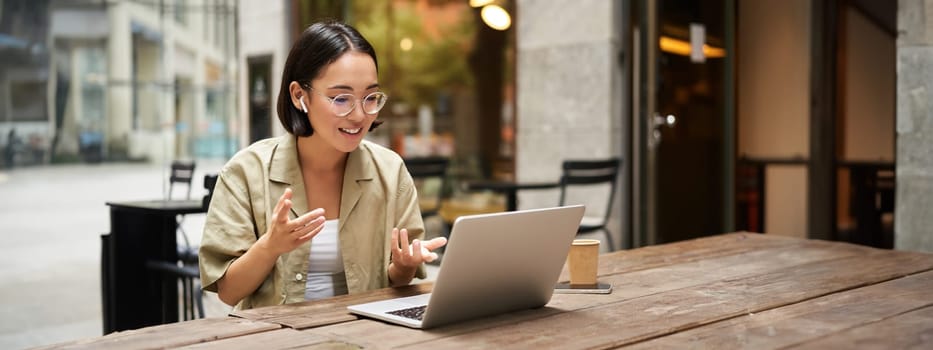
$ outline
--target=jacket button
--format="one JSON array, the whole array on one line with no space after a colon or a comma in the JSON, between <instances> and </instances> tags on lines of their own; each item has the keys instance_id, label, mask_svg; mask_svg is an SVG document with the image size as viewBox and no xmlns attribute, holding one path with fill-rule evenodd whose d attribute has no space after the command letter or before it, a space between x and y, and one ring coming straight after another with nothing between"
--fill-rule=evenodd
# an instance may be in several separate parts
<instances>
[{"instance_id":1,"label":"jacket button","mask_svg":"<svg viewBox=\"0 0 933 350\"><path fill-rule=\"evenodd\" d=\"M297 281L301 281L303 276L301 276L303 275L299 273L295 275L296 282Z\"/></svg>"}]
</instances>

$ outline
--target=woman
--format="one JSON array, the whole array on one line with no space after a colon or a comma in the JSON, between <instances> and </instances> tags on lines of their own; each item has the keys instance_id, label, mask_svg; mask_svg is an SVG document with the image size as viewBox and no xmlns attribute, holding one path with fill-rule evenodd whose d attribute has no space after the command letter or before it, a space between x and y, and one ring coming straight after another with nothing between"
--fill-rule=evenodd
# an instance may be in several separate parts
<instances>
[{"instance_id":1,"label":"woman","mask_svg":"<svg viewBox=\"0 0 933 350\"><path fill-rule=\"evenodd\" d=\"M423 263L437 258L431 251L447 243L443 238L422 242L424 227L413 182L400 157L390 150L364 140L364 136L382 122L374 120L388 98L379 90L376 56L373 48L356 30L345 24L330 22L311 25L293 45L285 64L277 107L278 116L288 135L259 141L239 152L225 165L219 176L207 217L200 250L201 279L205 290L217 292L222 301L241 309L295 302L407 284L415 277L424 278Z\"/></svg>"}]
</instances>

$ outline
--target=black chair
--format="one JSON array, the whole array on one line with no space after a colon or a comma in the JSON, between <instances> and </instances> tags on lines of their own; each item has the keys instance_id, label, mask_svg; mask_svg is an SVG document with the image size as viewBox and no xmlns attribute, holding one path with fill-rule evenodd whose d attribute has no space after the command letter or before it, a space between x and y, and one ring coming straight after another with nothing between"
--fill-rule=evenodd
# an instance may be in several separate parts
<instances>
[{"instance_id":1,"label":"black chair","mask_svg":"<svg viewBox=\"0 0 933 350\"><path fill-rule=\"evenodd\" d=\"M182 161L176 160L171 163L169 182L169 186L166 199L171 200L173 197L174 189L176 184L183 185L187 187L185 195L185 199L190 199L192 184L192 179L194 174L195 164L193 161ZM179 255L189 256L192 249L189 238L183 228L184 215L178 216L178 223L177 230L181 235L185 244L183 248L186 251L179 250ZM197 255L195 252L195 262Z\"/></svg>"},{"instance_id":2,"label":"black chair","mask_svg":"<svg viewBox=\"0 0 933 350\"><path fill-rule=\"evenodd\" d=\"M182 285L182 291L183 307L182 314L184 321L204 317L204 310L202 300L202 294L199 280L200 276L198 266L198 247L191 245L189 238L183 228L184 215L179 215L177 219L177 232L182 236L184 244L177 247L177 253L178 261L174 262L164 261L150 261L146 263L147 268L161 272L165 278L178 279ZM166 199L172 199L176 184L186 186L185 199L190 199L195 163L191 161L181 161L177 160L172 162L170 170L169 187Z\"/></svg>"},{"instance_id":3,"label":"black chair","mask_svg":"<svg viewBox=\"0 0 933 350\"><path fill-rule=\"evenodd\" d=\"M419 200L423 203L430 203L431 207L421 207L421 213L423 218L439 215L439 211L445 193L445 189L447 185L447 172L449 159L444 157L420 157L418 158L407 158L404 161L409 172L415 182L418 189ZM424 183L431 179L438 179L440 182L440 187L435 191L426 191Z\"/></svg>"},{"instance_id":4,"label":"black chair","mask_svg":"<svg viewBox=\"0 0 933 350\"><path fill-rule=\"evenodd\" d=\"M175 184L179 184L187 186L186 199L190 199L191 189L192 185L191 184L195 168L195 163L192 161L186 161L176 160L171 163L169 182L169 187L167 197L172 198Z\"/></svg>"},{"instance_id":5,"label":"black chair","mask_svg":"<svg viewBox=\"0 0 933 350\"><path fill-rule=\"evenodd\" d=\"M200 273L197 265L180 264L164 261L146 261L146 268L162 273L164 278L177 279L181 281L182 285L182 316L184 321L205 317L200 280Z\"/></svg>"},{"instance_id":6,"label":"black chair","mask_svg":"<svg viewBox=\"0 0 933 350\"><path fill-rule=\"evenodd\" d=\"M202 205L205 211L206 212L209 207L212 197L215 186L218 178L218 174L205 174L203 182L203 186L208 192L202 199Z\"/></svg>"},{"instance_id":7,"label":"black chair","mask_svg":"<svg viewBox=\"0 0 933 350\"><path fill-rule=\"evenodd\" d=\"M892 224L883 219L885 214L893 214L895 209L896 176L893 164L888 164L865 162L852 162L845 165L849 168L850 182L849 214L855 219L855 230L840 230L837 234L839 240L886 249L894 249L894 234Z\"/></svg>"},{"instance_id":8,"label":"black chair","mask_svg":"<svg viewBox=\"0 0 933 350\"><path fill-rule=\"evenodd\" d=\"M592 191L596 190L601 194L605 194L607 198L604 214L598 216L591 216L585 215L578 230L578 234L603 231L606 237L610 252L615 249L612 239L612 235L607 226L616 190L617 179L621 162L620 158L614 157L609 159L599 160L567 160L562 163L562 175L560 181L560 196L559 205L582 204L594 199ZM574 197L573 194L579 191L585 191L587 187L592 188L583 197ZM610 189L602 189L606 184Z\"/></svg>"}]
</instances>

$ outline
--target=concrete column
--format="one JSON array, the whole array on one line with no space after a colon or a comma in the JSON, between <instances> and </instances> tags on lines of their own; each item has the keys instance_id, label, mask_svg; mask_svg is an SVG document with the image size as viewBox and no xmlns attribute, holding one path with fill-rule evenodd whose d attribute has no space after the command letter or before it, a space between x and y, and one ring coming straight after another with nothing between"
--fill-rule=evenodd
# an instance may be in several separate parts
<instances>
[{"instance_id":1,"label":"concrete column","mask_svg":"<svg viewBox=\"0 0 933 350\"><path fill-rule=\"evenodd\" d=\"M626 141L624 128L622 75L619 58L622 47L621 15L620 2L612 0L583 0L570 2L562 0L518 0L516 18L517 42L517 79L516 178L520 181L555 181L559 179L561 162L565 159L603 158L622 154L622 148ZM519 193L519 208L552 206L557 204L558 192L524 191ZM612 209L611 229L618 247L621 229L620 210L618 201ZM628 180L622 176L620 185ZM617 198L625 198L617 193Z\"/></svg>"},{"instance_id":2,"label":"concrete column","mask_svg":"<svg viewBox=\"0 0 933 350\"><path fill-rule=\"evenodd\" d=\"M895 249L933 252L933 176L933 0L900 0L898 4L897 73L897 99L896 124L897 136L895 232Z\"/></svg>"},{"instance_id":3,"label":"concrete column","mask_svg":"<svg viewBox=\"0 0 933 350\"><path fill-rule=\"evenodd\" d=\"M207 47L216 48L218 44L211 40L210 34L212 29L207 12L190 11L188 28L195 37L199 38L205 47L194 51L194 66L192 80L193 92L192 90L191 108L182 112L177 121L186 124L182 133L176 133L177 137L175 154L176 158L189 158L193 156L190 151L191 144L194 140L195 130L197 121L206 115L206 83L207 65L206 52Z\"/></svg>"},{"instance_id":4,"label":"concrete column","mask_svg":"<svg viewBox=\"0 0 933 350\"><path fill-rule=\"evenodd\" d=\"M127 151L127 143L131 127L132 113L132 88L131 84L132 64L132 36L127 4L122 2L117 2L108 7L109 11L108 15L110 23L108 42L108 78L110 82L107 97L107 125L105 139L105 152L108 152L108 156L125 156Z\"/></svg>"},{"instance_id":5,"label":"concrete column","mask_svg":"<svg viewBox=\"0 0 933 350\"><path fill-rule=\"evenodd\" d=\"M176 118L176 111L175 104L177 91L174 86L176 74L176 54L177 44L174 20L171 14L166 14L164 18L161 18L163 39L162 46L160 81L172 87L166 87L162 96L159 121L160 125L167 126L160 128L158 132L159 138L164 146L160 154L165 160L173 158L173 152L175 145L177 134L172 126Z\"/></svg>"},{"instance_id":6,"label":"concrete column","mask_svg":"<svg viewBox=\"0 0 933 350\"><path fill-rule=\"evenodd\" d=\"M74 46L69 46L68 50L60 53L71 57L66 61L71 65L67 70L70 74L68 82L69 86L68 100L65 105L65 116L62 123L58 149L59 153L64 154L79 154L79 147L78 136L81 130L78 120L83 107L82 80L80 74L81 64L77 50Z\"/></svg>"},{"instance_id":7,"label":"concrete column","mask_svg":"<svg viewBox=\"0 0 933 350\"><path fill-rule=\"evenodd\" d=\"M202 119L206 116L207 112L206 98L207 94L206 67L207 62L203 49L196 52L193 85L195 88L193 92L193 106L192 110L194 114L185 116L181 120L185 122L187 126L184 134L179 135L181 142L177 142L179 149L176 150L176 155L180 157L191 157L190 144L193 140L194 132L196 126L197 120Z\"/></svg>"}]
</instances>

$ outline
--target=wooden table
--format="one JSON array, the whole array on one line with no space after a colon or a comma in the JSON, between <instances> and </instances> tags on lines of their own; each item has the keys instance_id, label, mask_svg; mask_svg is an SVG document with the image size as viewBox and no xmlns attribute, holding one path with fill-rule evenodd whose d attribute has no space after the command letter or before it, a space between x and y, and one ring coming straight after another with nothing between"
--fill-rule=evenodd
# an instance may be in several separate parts
<instances>
[{"instance_id":1,"label":"wooden table","mask_svg":"<svg viewBox=\"0 0 933 350\"><path fill-rule=\"evenodd\" d=\"M873 347L890 348L933 348L933 254L883 250L848 244L745 233L736 233L601 255L599 270L601 281L613 283L615 291L608 295L555 294L548 306L422 331L351 316L344 308L349 304L428 292L431 285L417 285L311 302L241 311L230 317L198 320L140 329L56 345L51 348L128 348L172 347L229 349L330 348L427 348L435 349L556 348L566 349L631 347L636 348L745 348L762 349L784 347L821 349Z\"/></svg>"},{"instance_id":2,"label":"wooden table","mask_svg":"<svg viewBox=\"0 0 933 350\"><path fill-rule=\"evenodd\" d=\"M503 204L494 202L490 203L485 202L475 203L468 200L464 200L454 198L443 201L438 212L440 216L447 225L452 225L459 216L493 213L503 212L507 209Z\"/></svg>"},{"instance_id":3,"label":"wooden table","mask_svg":"<svg viewBox=\"0 0 933 350\"><path fill-rule=\"evenodd\" d=\"M561 183L549 182L535 182L523 183L512 181L480 181L467 183L467 189L472 191L489 190L506 195L506 211L516 211L518 206L517 195L518 190L533 190L558 188Z\"/></svg>"}]
</instances>

